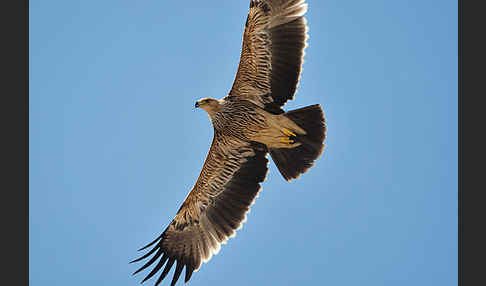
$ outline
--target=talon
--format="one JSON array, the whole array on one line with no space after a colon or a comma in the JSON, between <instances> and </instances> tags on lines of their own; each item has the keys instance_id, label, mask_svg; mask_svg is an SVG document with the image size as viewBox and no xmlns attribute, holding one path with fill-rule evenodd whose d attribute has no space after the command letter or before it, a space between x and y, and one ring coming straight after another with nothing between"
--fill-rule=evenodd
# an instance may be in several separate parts
<instances>
[{"instance_id":1,"label":"talon","mask_svg":"<svg viewBox=\"0 0 486 286\"><path fill-rule=\"evenodd\" d=\"M290 137L292 137L290 136L296 137L296 134L291 131L288 129L284 129L283 132L284 134Z\"/></svg>"}]
</instances>

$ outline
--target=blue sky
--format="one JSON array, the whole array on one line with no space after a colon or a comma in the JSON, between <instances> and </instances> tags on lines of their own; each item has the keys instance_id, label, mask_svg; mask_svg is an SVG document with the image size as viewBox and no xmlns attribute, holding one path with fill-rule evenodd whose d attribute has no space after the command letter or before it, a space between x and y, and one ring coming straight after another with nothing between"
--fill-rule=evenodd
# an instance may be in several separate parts
<instances>
[{"instance_id":1,"label":"blue sky","mask_svg":"<svg viewBox=\"0 0 486 286\"><path fill-rule=\"evenodd\" d=\"M273 163L262 189L242 229L221 248L221 252L194 274L189 285L457 285L457 2L446 0L396 1L308 0L309 41L298 93L284 108L288 110L316 103L322 104L328 123L326 150L310 171L290 184L284 181ZM212 139L212 128L204 111L194 109L194 101L201 97L224 97L229 90L236 72L249 0L227 1L186 1L184 7L177 1L35 1L30 1L30 168L30 279L30 285L137 285L145 275L130 276L139 266L127 263L139 255L136 250L160 234L173 217L198 176Z\"/></svg>"}]
</instances>

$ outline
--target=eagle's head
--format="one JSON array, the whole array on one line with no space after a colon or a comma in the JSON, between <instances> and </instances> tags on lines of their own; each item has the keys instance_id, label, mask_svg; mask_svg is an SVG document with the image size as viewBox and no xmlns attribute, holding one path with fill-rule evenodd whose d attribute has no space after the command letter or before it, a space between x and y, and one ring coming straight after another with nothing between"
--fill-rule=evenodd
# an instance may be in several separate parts
<instances>
[{"instance_id":1,"label":"eagle's head","mask_svg":"<svg viewBox=\"0 0 486 286\"><path fill-rule=\"evenodd\" d=\"M203 109L211 116L213 115L220 110L221 106L220 101L212 98L206 98L208 97L198 100L195 104L195 108L199 108L199 107Z\"/></svg>"}]
</instances>

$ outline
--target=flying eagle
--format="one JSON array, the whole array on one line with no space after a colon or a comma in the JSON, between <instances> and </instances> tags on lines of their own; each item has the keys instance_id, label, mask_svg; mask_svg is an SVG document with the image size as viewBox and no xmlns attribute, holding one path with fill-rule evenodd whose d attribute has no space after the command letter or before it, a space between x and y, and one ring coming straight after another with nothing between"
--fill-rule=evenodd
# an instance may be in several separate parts
<instances>
[{"instance_id":1,"label":"flying eagle","mask_svg":"<svg viewBox=\"0 0 486 286\"><path fill-rule=\"evenodd\" d=\"M317 104L286 112L281 109L286 101L293 98L299 80L307 37L307 23L303 16L307 10L306 0L251 0L248 16L245 25L240 62L234 83L228 95L221 99L204 98L197 101L194 106L204 109L208 114L214 129L214 137L208 154L199 177L172 221L159 237L140 250L154 246L149 252L132 262L136 262L152 256L135 274L155 263L153 270L143 279L142 283L164 268L155 285L162 281L176 262L175 270L171 285L175 285L185 266L185 282L189 281L193 272L220 250L220 245L225 243L241 227L267 173L267 153L271 156L282 176L288 181L298 177L310 168L323 151L326 129L324 116L321 107Z\"/></svg>"}]
</instances>

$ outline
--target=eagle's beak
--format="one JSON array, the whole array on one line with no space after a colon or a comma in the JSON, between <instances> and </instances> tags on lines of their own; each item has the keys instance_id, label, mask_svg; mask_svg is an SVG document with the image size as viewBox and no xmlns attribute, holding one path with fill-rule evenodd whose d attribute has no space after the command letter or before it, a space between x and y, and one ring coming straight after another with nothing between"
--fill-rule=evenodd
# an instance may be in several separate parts
<instances>
[{"instance_id":1,"label":"eagle's beak","mask_svg":"<svg viewBox=\"0 0 486 286\"><path fill-rule=\"evenodd\" d=\"M199 102L196 102L195 104L195 108L196 108L200 107Z\"/></svg>"}]
</instances>

